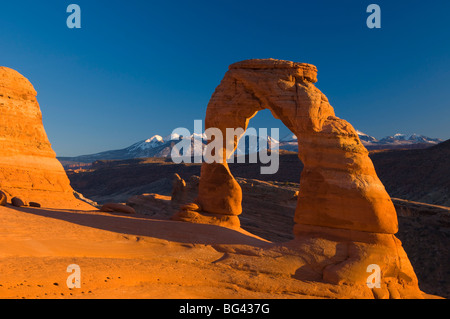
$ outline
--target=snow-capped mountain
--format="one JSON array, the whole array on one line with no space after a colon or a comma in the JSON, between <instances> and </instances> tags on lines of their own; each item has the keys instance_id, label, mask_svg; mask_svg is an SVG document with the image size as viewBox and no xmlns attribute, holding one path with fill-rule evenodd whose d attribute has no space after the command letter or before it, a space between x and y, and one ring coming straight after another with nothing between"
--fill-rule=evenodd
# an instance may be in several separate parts
<instances>
[{"instance_id":1,"label":"snow-capped mountain","mask_svg":"<svg viewBox=\"0 0 450 319\"><path fill-rule=\"evenodd\" d=\"M180 139L190 140L191 144L191 154L203 154L207 143L206 134L197 134L195 133L188 137L181 137L177 134L172 134L165 137L157 135L145 140L140 141L124 149L107 151L94 154L84 155L73 157L58 157L59 161L66 162L92 163L98 160L121 160L137 158L156 157L170 157L174 146L182 140ZM263 149L269 149L278 145L280 142L269 136L264 138L246 134L240 140L235 154L238 156L256 152Z\"/></svg>"},{"instance_id":2,"label":"snow-capped mountain","mask_svg":"<svg viewBox=\"0 0 450 319\"><path fill-rule=\"evenodd\" d=\"M366 134L358 130L356 130L356 132L358 135L358 136L363 144L366 143L375 143L379 141L376 138Z\"/></svg>"},{"instance_id":3,"label":"snow-capped mountain","mask_svg":"<svg viewBox=\"0 0 450 319\"><path fill-rule=\"evenodd\" d=\"M256 153L262 150L275 149L279 148L280 142L270 136L265 137L259 137L255 135L251 135L245 134L239 141L236 151L236 155L240 156L241 155Z\"/></svg>"},{"instance_id":4,"label":"snow-capped mountain","mask_svg":"<svg viewBox=\"0 0 450 319\"><path fill-rule=\"evenodd\" d=\"M443 140L435 138L431 138L421 135L413 134L408 136L408 135L397 133L397 134L383 138L378 142L386 144L392 143L397 144L409 144L422 143L437 144L443 141Z\"/></svg>"},{"instance_id":5,"label":"snow-capped mountain","mask_svg":"<svg viewBox=\"0 0 450 319\"><path fill-rule=\"evenodd\" d=\"M296 134L290 133L289 134L280 139L279 149L280 149L288 151L297 152L298 150L298 142Z\"/></svg>"},{"instance_id":6,"label":"snow-capped mountain","mask_svg":"<svg viewBox=\"0 0 450 319\"><path fill-rule=\"evenodd\" d=\"M180 141L180 135L176 134L172 134L164 137L157 135L145 140L140 141L124 149L107 151L99 153L74 157L58 157L63 162L91 163L99 160L121 160L137 158L156 157L170 157L173 147ZM399 133L379 140L358 130L357 132L358 136L367 149L423 148L440 143L442 140L415 134L411 135L407 135ZM281 150L296 152L298 151L298 142L295 134L290 133L278 141L269 136L265 138L248 134L244 135L239 142L236 152L237 156L258 152L261 150L276 147ZM203 154L207 142L205 134L193 134L189 137L181 137L183 139L190 139L193 154ZM256 143L250 143L250 141L256 141Z\"/></svg>"},{"instance_id":7,"label":"snow-capped mountain","mask_svg":"<svg viewBox=\"0 0 450 319\"><path fill-rule=\"evenodd\" d=\"M375 138L359 131L357 131L359 137L361 141L365 146L368 150L383 149L401 149L406 148L410 149L415 148L424 148L438 144L444 140L436 138L431 138L423 135L411 134L413 135L408 135L400 133L395 134L392 136L388 136L378 140Z\"/></svg>"},{"instance_id":8,"label":"snow-capped mountain","mask_svg":"<svg viewBox=\"0 0 450 319\"><path fill-rule=\"evenodd\" d=\"M145 150L152 149L159 146L164 144L165 143L163 137L159 136L160 135L155 135L149 139L136 143L129 147L128 150L130 153L135 152L139 150Z\"/></svg>"},{"instance_id":9,"label":"snow-capped mountain","mask_svg":"<svg viewBox=\"0 0 450 319\"><path fill-rule=\"evenodd\" d=\"M291 133L288 134L282 138L280 139L280 143L286 143L293 142L297 142L297 136L295 134Z\"/></svg>"},{"instance_id":10,"label":"snow-capped mountain","mask_svg":"<svg viewBox=\"0 0 450 319\"><path fill-rule=\"evenodd\" d=\"M356 132L363 145L368 149L385 149L408 148L423 148L437 144L443 141L443 140L436 138L432 138L421 135L416 134L408 135L398 133L392 136L388 136L379 140L374 137L364 133L356 129ZM284 150L291 151L298 151L297 137L291 133L280 139L280 143L279 148Z\"/></svg>"}]
</instances>

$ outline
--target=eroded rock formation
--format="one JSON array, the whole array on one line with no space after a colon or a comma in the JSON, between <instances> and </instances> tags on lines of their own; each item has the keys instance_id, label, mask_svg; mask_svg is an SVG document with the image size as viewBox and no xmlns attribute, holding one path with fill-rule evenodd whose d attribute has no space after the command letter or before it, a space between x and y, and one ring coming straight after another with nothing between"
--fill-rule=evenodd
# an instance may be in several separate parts
<instances>
[{"instance_id":1,"label":"eroded rock formation","mask_svg":"<svg viewBox=\"0 0 450 319\"><path fill-rule=\"evenodd\" d=\"M7 196L4 192L0 191L0 206L6 206L7 202Z\"/></svg>"},{"instance_id":2,"label":"eroded rock formation","mask_svg":"<svg viewBox=\"0 0 450 319\"><path fill-rule=\"evenodd\" d=\"M383 185L378 178L367 151L359 139L353 127L347 122L337 117L327 98L314 84L317 80L317 68L309 64L269 59L241 61L232 65L210 100L206 113L205 128L219 128L223 133L225 146L234 143L235 149L240 136L227 141L226 128L247 128L250 119L263 109L269 109L275 118L279 119L299 138L299 157L304 166L301 176L294 226L295 240L288 244L305 261L298 273L302 279L321 280L336 284L351 284L367 290L368 267L374 264L380 266L382 277L381 288L371 289L376 298L420 297L420 292L416 276L401 243L394 235L399 230L395 208ZM234 153L223 147L223 163L202 164L199 192L194 205L185 205L173 218L177 220L214 224L235 228L240 226L239 216L242 212L242 190L230 172L226 159Z\"/></svg>"},{"instance_id":3,"label":"eroded rock formation","mask_svg":"<svg viewBox=\"0 0 450 319\"><path fill-rule=\"evenodd\" d=\"M100 209L100 211L105 212L114 212L128 214L135 214L136 212L133 208L127 205L122 204L118 203L105 203Z\"/></svg>"},{"instance_id":4,"label":"eroded rock formation","mask_svg":"<svg viewBox=\"0 0 450 319\"><path fill-rule=\"evenodd\" d=\"M92 209L92 207L79 200L75 199L70 183L62 166L58 161L45 132L42 120L42 116L39 105L36 99L37 94L31 83L24 77L14 70L4 67L0 67L0 188L10 198L17 196L26 200L40 203L46 207Z\"/></svg>"}]
</instances>

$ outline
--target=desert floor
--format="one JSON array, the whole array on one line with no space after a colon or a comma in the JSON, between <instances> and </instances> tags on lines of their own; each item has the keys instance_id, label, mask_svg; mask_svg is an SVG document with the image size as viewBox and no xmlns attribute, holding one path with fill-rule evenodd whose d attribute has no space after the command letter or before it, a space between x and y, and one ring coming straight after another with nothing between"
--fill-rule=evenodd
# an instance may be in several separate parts
<instances>
[{"instance_id":1,"label":"desert floor","mask_svg":"<svg viewBox=\"0 0 450 319\"><path fill-rule=\"evenodd\" d=\"M83 298L124 299L156 298L160 299L197 298L229 299L244 298L254 299L283 298L338 298L351 296L351 291L328 284L302 281L295 277L300 262L294 255L266 251L274 245L247 232L215 226L194 224L165 220L155 220L143 215L131 215L103 213L96 211L80 211L56 209L0 207L0 298L27 299ZM67 267L72 264L79 265L81 272L81 288L68 288L67 280L71 273L67 272Z\"/></svg>"},{"instance_id":2,"label":"desert floor","mask_svg":"<svg viewBox=\"0 0 450 319\"><path fill-rule=\"evenodd\" d=\"M276 297L270 293L254 292L226 282L225 277L238 276L245 280L257 278L258 274L243 272L231 272L228 266L221 265L219 260L225 255L213 248L212 244L226 245L241 244L260 246L264 241L245 233L214 226L194 225L179 222L152 220L140 215L127 216L120 214L108 214L99 212L0 207L0 298L242 298L261 298ZM80 265L81 274L81 288L68 289L66 281L71 274L67 272L67 267L72 264Z\"/></svg>"}]
</instances>

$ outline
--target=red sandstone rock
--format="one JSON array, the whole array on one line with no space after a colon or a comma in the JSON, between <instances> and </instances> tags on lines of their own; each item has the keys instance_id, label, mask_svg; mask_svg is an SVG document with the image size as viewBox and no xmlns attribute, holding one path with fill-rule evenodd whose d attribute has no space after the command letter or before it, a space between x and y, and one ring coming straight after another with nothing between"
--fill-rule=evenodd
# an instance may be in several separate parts
<instances>
[{"instance_id":1,"label":"red sandstone rock","mask_svg":"<svg viewBox=\"0 0 450 319\"><path fill-rule=\"evenodd\" d=\"M0 191L0 206L6 206L7 202L7 196L4 192Z\"/></svg>"},{"instance_id":2,"label":"red sandstone rock","mask_svg":"<svg viewBox=\"0 0 450 319\"><path fill-rule=\"evenodd\" d=\"M325 95L314 86L316 68L310 65L269 59L244 61L232 65L210 100L206 113L205 128L216 127L226 133L226 128L247 128L248 122L260 109L269 108L275 117L281 119L292 132L296 134L301 144L299 156L305 166L302 174L296 219L297 223L394 234L398 228L394 206L377 176L367 151L360 141L353 127L345 121L335 117L334 111ZM241 211L240 206L240 190L234 183L226 162L220 164L203 164L198 200L206 212L218 214L239 215ZM227 141L224 132L224 146Z\"/></svg>"},{"instance_id":3,"label":"red sandstone rock","mask_svg":"<svg viewBox=\"0 0 450 319\"><path fill-rule=\"evenodd\" d=\"M101 208L100 211L107 212L118 212L128 214L134 214L137 212L131 207L126 205L115 203L106 203L108 204L104 204Z\"/></svg>"},{"instance_id":4,"label":"red sandstone rock","mask_svg":"<svg viewBox=\"0 0 450 319\"><path fill-rule=\"evenodd\" d=\"M18 197L13 197L11 200L11 204L16 207L19 207L28 206L28 203L24 200Z\"/></svg>"},{"instance_id":5,"label":"red sandstone rock","mask_svg":"<svg viewBox=\"0 0 450 319\"><path fill-rule=\"evenodd\" d=\"M186 183L178 174L174 174L173 183L172 194L171 199L173 203L183 202L185 199L185 191Z\"/></svg>"},{"instance_id":6,"label":"red sandstone rock","mask_svg":"<svg viewBox=\"0 0 450 319\"><path fill-rule=\"evenodd\" d=\"M201 211L201 207L197 204L195 203L188 203L190 204L183 205L181 208L181 210L188 211L194 211L198 212Z\"/></svg>"},{"instance_id":7,"label":"red sandstone rock","mask_svg":"<svg viewBox=\"0 0 450 319\"><path fill-rule=\"evenodd\" d=\"M383 185L379 180L366 150L353 127L347 122L337 117L327 98L314 84L317 80L317 70L313 65L269 59L244 61L232 64L212 96L206 112L205 129L215 127L223 132L223 145L237 145L239 138L227 141L226 128L247 128L250 119L263 109L269 109L276 118L281 120L299 139L299 157L304 165L301 177L295 219L294 232L297 238L290 244L305 261L305 269L309 268L309 273L317 273L317 279L336 284L347 284L369 289L365 284L368 276L367 267L374 263L382 269L382 288L371 290L375 297L400 297L421 296L416 276L399 240L393 235L399 230L395 208ZM237 228L240 224L235 221L241 213L242 190L230 173L226 159L234 153L223 149L223 163L202 164L198 196L196 201L203 211L197 212L182 210L175 215L177 219L198 223L208 223Z\"/></svg>"},{"instance_id":8,"label":"red sandstone rock","mask_svg":"<svg viewBox=\"0 0 450 319\"><path fill-rule=\"evenodd\" d=\"M38 201L46 207L88 209L92 209L92 207L76 199L73 195L73 190L62 166L57 159L45 132L42 120L42 116L39 105L36 99L36 92L30 82L16 71L5 67L0 67L0 188L10 197L18 196L33 201Z\"/></svg>"}]
</instances>

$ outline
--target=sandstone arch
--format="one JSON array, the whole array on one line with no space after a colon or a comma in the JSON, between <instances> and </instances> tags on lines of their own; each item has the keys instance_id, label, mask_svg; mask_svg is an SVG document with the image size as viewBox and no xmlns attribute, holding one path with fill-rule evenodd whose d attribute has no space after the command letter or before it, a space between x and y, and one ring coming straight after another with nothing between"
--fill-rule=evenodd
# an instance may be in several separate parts
<instances>
[{"instance_id":1,"label":"sandstone arch","mask_svg":"<svg viewBox=\"0 0 450 319\"><path fill-rule=\"evenodd\" d=\"M353 127L347 122L337 117L327 98L314 84L317 80L317 68L309 64L270 59L253 59L232 64L212 96L206 112L205 129L212 127L219 128L224 134L224 144L233 143L237 147L237 140L226 141L226 128L247 128L249 120L260 110L269 109L275 118L280 119L299 139L299 157L304 166L301 177L294 232L296 239L293 244L304 256L311 254L311 247L319 247L318 251L334 251L329 255L322 253L322 262L311 266L314 272L318 272L323 280L334 283L350 282L363 284L367 277L366 266L377 263L382 269L385 283L379 295L389 295L386 289L400 289L406 295L419 292L417 279L399 240L394 235L398 230L397 216L392 201L377 176L367 151L360 141ZM230 155L223 149L223 163L203 164L196 203L187 205L175 215L174 219L192 222L215 224L235 228L240 225L238 216L242 213L241 203L242 195L240 187L231 174L225 159Z\"/></svg>"},{"instance_id":2,"label":"sandstone arch","mask_svg":"<svg viewBox=\"0 0 450 319\"><path fill-rule=\"evenodd\" d=\"M367 151L360 141L353 127L344 120L337 118L325 95L313 85L317 80L317 70L314 65L269 59L244 61L233 64L211 98L206 113L205 128L216 127L224 132L224 143L234 143L237 147L237 141L226 141L226 128L247 128L249 120L260 110L269 109L275 117L279 119L299 138L299 157L305 166L301 178L301 185L295 218L296 224L321 226L353 230L393 234L398 230L396 213L391 200L377 176ZM199 188L198 203L204 212L212 215L211 220L217 219L219 224L227 225L223 220L223 215L233 222L228 226L237 225L237 220L231 217L241 214L241 191L231 174L225 159L230 156L224 148L223 163L203 164Z\"/></svg>"}]
</instances>

